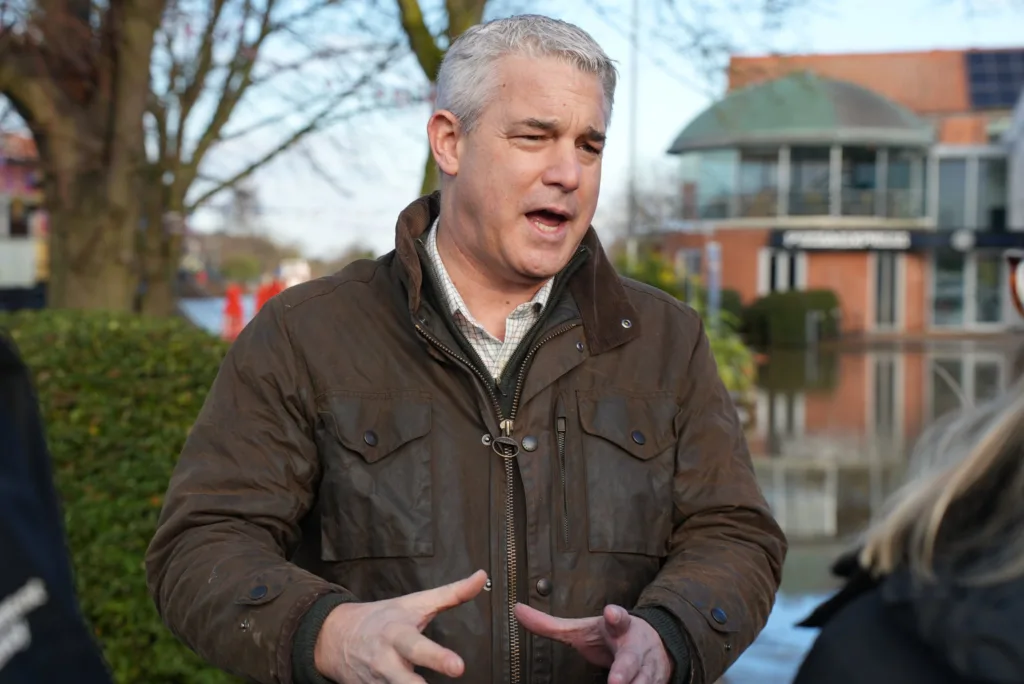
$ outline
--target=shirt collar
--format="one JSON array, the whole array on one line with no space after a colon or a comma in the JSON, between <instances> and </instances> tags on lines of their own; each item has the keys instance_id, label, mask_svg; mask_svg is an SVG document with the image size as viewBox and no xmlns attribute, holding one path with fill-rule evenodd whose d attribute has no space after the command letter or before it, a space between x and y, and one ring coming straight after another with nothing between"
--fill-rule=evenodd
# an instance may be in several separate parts
<instances>
[{"instance_id":1,"label":"shirt collar","mask_svg":"<svg viewBox=\"0 0 1024 684\"><path fill-rule=\"evenodd\" d=\"M454 314L459 313L472 320L470 312L458 290L454 285L441 258L437 245L437 230L439 222L439 216L431 226L428 233L426 243L426 250L428 257L441 285L441 296L450 313ZM546 306L553 288L553 279L549 279L528 303L528 310L539 312ZM527 306L521 305L512 312L513 317Z\"/></svg>"}]
</instances>

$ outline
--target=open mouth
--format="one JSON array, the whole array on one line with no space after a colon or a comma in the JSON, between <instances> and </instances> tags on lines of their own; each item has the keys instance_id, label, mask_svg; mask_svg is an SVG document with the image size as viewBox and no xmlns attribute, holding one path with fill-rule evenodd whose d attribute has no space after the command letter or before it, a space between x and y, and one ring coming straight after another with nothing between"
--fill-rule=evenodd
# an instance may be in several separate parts
<instances>
[{"instance_id":1,"label":"open mouth","mask_svg":"<svg viewBox=\"0 0 1024 684\"><path fill-rule=\"evenodd\" d=\"M568 214L556 209L540 209L526 213L527 218L543 231L548 232L554 232L571 218Z\"/></svg>"}]
</instances>

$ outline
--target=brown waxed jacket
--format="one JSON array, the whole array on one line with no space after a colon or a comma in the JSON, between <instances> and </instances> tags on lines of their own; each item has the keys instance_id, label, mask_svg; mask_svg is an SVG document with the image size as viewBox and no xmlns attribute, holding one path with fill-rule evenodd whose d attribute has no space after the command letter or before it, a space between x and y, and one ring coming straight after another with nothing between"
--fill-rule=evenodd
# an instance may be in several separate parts
<instances>
[{"instance_id":1,"label":"brown waxed jacket","mask_svg":"<svg viewBox=\"0 0 1024 684\"><path fill-rule=\"evenodd\" d=\"M261 683L292 683L293 640L306 612L324 596L371 602L441 585L485 569L494 585L471 602L437 616L424 634L461 654L467 665L462 681L548 684L603 681L604 674L562 644L525 634L508 614L516 599L559 617L588 617L614 602L646 617L653 610L670 617L685 635L692 662L682 681L713 684L764 627L779 584L786 543L758 488L735 408L718 376L701 321L694 311L658 290L618 277L591 229L557 285L544 316L499 383L490 380L460 343L449 319L431 303L431 273L422 267L420 239L440 210L436 194L412 203L398 219L395 251L375 261L358 261L334 276L295 286L270 301L233 344L180 456L146 562L150 589L162 617L174 633L209 662ZM424 671L430 682L450 680Z\"/></svg>"}]
</instances>

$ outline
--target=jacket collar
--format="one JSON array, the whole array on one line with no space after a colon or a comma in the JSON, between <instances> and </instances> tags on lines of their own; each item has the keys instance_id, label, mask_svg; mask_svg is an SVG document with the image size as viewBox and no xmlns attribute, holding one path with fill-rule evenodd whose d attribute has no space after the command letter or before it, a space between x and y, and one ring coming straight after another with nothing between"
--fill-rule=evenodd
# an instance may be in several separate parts
<instances>
[{"instance_id":1,"label":"jacket collar","mask_svg":"<svg viewBox=\"0 0 1024 684\"><path fill-rule=\"evenodd\" d=\"M591 257L572 275L568 287L579 309L590 353L599 354L620 346L641 334L640 323L636 310L630 302L620 277L602 247L595 231L591 225L581 242ZM423 288L423 268L416 245L418 240L429 228L440 213L440 192L417 198L400 213L396 226L396 257L402 269L407 290L409 311L415 316L421 307Z\"/></svg>"}]
</instances>

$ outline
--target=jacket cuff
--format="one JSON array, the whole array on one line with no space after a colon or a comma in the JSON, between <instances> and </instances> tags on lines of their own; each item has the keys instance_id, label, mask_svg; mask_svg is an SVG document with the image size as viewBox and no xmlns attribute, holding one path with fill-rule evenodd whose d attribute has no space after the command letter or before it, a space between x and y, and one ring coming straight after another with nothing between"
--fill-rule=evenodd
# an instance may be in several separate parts
<instances>
[{"instance_id":1,"label":"jacket cuff","mask_svg":"<svg viewBox=\"0 0 1024 684\"><path fill-rule=\"evenodd\" d=\"M672 614L667 610L655 607L636 608L631 614L649 623L656 631L660 637L669 656L673 663L673 672L671 684L690 684L692 677L692 665L688 638L684 629Z\"/></svg>"},{"instance_id":2,"label":"jacket cuff","mask_svg":"<svg viewBox=\"0 0 1024 684\"><path fill-rule=\"evenodd\" d=\"M316 667L314 653L318 637L324 622L333 609L342 604L352 602L350 598L338 593L332 593L323 596L314 603L302 618L293 640L292 661L292 678L294 684L332 684L332 680L326 678L320 674Z\"/></svg>"}]
</instances>

